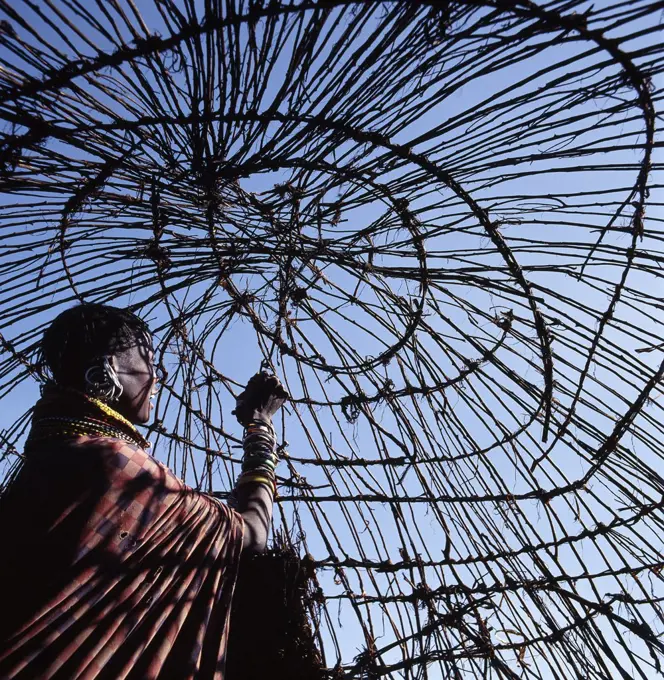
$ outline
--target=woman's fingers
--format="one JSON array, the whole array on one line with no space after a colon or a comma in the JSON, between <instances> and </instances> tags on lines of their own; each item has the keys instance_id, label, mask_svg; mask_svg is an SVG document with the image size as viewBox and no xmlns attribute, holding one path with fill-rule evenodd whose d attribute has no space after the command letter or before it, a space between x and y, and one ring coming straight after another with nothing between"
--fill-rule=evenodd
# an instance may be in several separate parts
<instances>
[{"instance_id":1,"label":"woman's fingers","mask_svg":"<svg viewBox=\"0 0 664 680\"><path fill-rule=\"evenodd\" d=\"M259 383L263 383L262 387L270 392L272 395L287 398L288 394L282 383L276 375L265 371L261 371L250 378L247 386L258 387Z\"/></svg>"}]
</instances>

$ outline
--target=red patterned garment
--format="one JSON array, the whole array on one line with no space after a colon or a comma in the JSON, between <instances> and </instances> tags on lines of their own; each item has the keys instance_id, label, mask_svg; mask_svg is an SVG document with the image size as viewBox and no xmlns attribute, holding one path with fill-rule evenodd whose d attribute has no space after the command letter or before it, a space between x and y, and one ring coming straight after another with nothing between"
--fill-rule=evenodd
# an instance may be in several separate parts
<instances>
[{"instance_id":1,"label":"red patterned garment","mask_svg":"<svg viewBox=\"0 0 664 680\"><path fill-rule=\"evenodd\" d=\"M219 680L223 678L229 615L242 544L243 524L241 516L221 502L192 490L141 448L115 438L82 436L31 450L18 477L0 501L0 677L4 679L120 680L176 679Z\"/></svg>"}]
</instances>

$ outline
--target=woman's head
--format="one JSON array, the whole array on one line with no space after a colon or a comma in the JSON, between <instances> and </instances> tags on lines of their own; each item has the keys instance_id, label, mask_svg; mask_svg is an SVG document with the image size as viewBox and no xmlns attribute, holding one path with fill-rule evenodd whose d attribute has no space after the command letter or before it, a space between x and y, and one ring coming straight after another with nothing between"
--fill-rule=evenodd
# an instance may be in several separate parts
<instances>
[{"instance_id":1,"label":"woman's head","mask_svg":"<svg viewBox=\"0 0 664 680\"><path fill-rule=\"evenodd\" d=\"M119 412L134 423L146 423L150 418L150 399L156 383L152 337L145 322L129 311L102 304L84 303L60 313L45 331L41 346L42 358L57 384L79 390L108 402Z\"/></svg>"}]
</instances>

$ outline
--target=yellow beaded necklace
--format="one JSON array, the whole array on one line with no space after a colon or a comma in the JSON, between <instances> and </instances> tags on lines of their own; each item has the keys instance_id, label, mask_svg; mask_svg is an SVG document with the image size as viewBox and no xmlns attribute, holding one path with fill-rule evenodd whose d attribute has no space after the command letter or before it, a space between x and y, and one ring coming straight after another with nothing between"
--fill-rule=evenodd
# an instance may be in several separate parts
<instances>
[{"instance_id":1,"label":"yellow beaded necklace","mask_svg":"<svg viewBox=\"0 0 664 680\"><path fill-rule=\"evenodd\" d=\"M150 443L143 437L129 420L103 401L80 392L66 388L56 387L59 393L67 402L80 404L80 415L78 407L64 411L58 408L61 399L50 397L37 404L44 404L36 413L28 441L32 443L59 436L97 436L123 439L146 449L150 447Z\"/></svg>"},{"instance_id":2,"label":"yellow beaded necklace","mask_svg":"<svg viewBox=\"0 0 664 680\"><path fill-rule=\"evenodd\" d=\"M133 437L140 442L142 447L146 448L150 447L150 443L142 437L142 436L133 424L126 418L107 404L98 399L84 395L87 399L101 410L107 416L112 419L120 422L123 426L127 428Z\"/></svg>"}]
</instances>

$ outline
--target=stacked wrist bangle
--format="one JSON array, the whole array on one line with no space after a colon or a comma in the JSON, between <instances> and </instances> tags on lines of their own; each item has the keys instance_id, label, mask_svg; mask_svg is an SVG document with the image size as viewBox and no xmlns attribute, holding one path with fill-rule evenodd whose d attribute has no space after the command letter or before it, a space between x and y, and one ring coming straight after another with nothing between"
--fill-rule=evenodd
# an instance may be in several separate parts
<instances>
[{"instance_id":1,"label":"stacked wrist bangle","mask_svg":"<svg viewBox=\"0 0 664 680\"><path fill-rule=\"evenodd\" d=\"M236 488L249 483L259 483L267 486L276 492L276 479L275 470L277 462L276 449L276 436L272 424L267 421L257 419L250 422L246 428L243 440L244 455L242 461L242 471L236 482Z\"/></svg>"}]
</instances>

